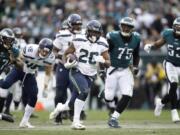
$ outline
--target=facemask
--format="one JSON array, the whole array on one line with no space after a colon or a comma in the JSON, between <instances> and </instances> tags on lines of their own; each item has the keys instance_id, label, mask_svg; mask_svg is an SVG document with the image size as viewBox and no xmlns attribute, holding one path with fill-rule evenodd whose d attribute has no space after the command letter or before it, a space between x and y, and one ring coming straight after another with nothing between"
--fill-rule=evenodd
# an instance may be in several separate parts
<instances>
[{"instance_id":1,"label":"facemask","mask_svg":"<svg viewBox=\"0 0 180 135\"><path fill-rule=\"evenodd\" d=\"M39 57L43 59L46 57L42 56L39 52Z\"/></svg>"},{"instance_id":2,"label":"facemask","mask_svg":"<svg viewBox=\"0 0 180 135\"><path fill-rule=\"evenodd\" d=\"M174 32L178 35L180 35L180 31L175 30L177 31Z\"/></svg>"},{"instance_id":3,"label":"facemask","mask_svg":"<svg viewBox=\"0 0 180 135\"><path fill-rule=\"evenodd\" d=\"M121 34L126 37L129 37L130 35L130 33L128 33L121 31Z\"/></svg>"},{"instance_id":4,"label":"facemask","mask_svg":"<svg viewBox=\"0 0 180 135\"><path fill-rule=\"evenodd\" d=\"M89 40L93 42L93 43L96 42L97 38L96 36L91 36L90 35Z\"/></svg>"},{"instance_id":5,"label":"facemask","mask_svg":"<svg viewBox=\"0 0 180 135\"><path fill-rule=\"evenodd\" d=\"M82 32L79 30L74 30L73 32L76 34L80 34Z\"/></svg>"}]
</instances>

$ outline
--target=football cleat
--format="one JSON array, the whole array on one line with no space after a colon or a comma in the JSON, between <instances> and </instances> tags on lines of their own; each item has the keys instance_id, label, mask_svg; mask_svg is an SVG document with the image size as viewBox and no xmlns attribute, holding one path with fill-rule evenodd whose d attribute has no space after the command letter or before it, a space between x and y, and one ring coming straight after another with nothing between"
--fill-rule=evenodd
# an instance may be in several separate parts
<instances>
[{"instance_id":1,"label":"football cleat","mask_svg":"<svg viewBox=\"0 0 180 135\"><path fill-rule=\"evenodd\" d=\"M51 119L55 119L60 112L62 111L62 108L63 104L62 103L58 103L55 109L53 109L55 110L51 112L49 116L50 121Z\"/></svg>"},{"instance_id":2,"label":"football cleat","mask_svg":"<svg viewBox=\"0 0 180 135\"><path fill-rule=\"evenodd\" d=\"M72 129L77 130L85 130L86 128L87 127L83 125L83 124L75 122L73 122L71 126Z\"/></svg>"},{"instance_id":3,"label":"football cleat","mask_svg":"<svg viewBox=\"0 0 180 135\"><path fill-rule=\"evenodd\" d=\"M1 119L8 122L12 122L13 124L14 120L13 117L9 115L5 114L1 113L3 114L0 114L1 115Z\"/></svg>"},{"instance_id":4,"label":"football cleat","mask_svg":"<svg viewBox=\"0 0 180 135\"><path fill-rule=\"evenodd\" d=\"M161 103L161 99L157 99L156 104L155 102L155 106L154 115L156 116L160 116L163 108L164 106L165 105Z\"/></svg>"},{"instance_id":5,"label":"football cleat","mask_svg":"<svg viewBox=\"0 0 180 135\"><path fill-rule=\"evenodd\" d=\"M32 123L26 122L21 122L19 126L21 128L34 128L36 127L30 124Z\"/></svg>"},{"instance_id":6,"label":"football cleat","mask_svg":"<svg viewBox=\"0 0 180 135\"><path fill-rule=\"evenodd\" d=\"M115 118L111 117L109 121L108 122L109 127L114 128L120 128L118 120Z\"/></svg>"}]
</instances>

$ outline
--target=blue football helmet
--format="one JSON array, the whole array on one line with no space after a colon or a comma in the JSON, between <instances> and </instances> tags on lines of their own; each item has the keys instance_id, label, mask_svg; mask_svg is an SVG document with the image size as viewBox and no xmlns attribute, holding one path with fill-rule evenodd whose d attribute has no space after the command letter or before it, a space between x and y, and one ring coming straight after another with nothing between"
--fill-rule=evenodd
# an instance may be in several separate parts
<instances>
[{"instance_id":1,"label":"blue football helmet","mask_svg":"<svg viewBox=\"0 0 180 135\"><path fill-rule=\"evenodd\" d=\"M68 18L67 20L69 29L72 33L77 34L81 33L82 19L80 15L76 14L71 14Z\"/></svg>"},{"instance_id":2,"label":"blue football helmet","mask_svg":"<svg viewBox=\"0 0 180 135\"><path fill-rule=\"evenodd\" d=\"M86 27L86 36L89 41L94 43L95 42L99 39L102 33L102 27L100 22L96 20L93 20L89 21Z\"/></svg>"},{"instance_id":3,"label":"blue football helmet","mask_svg":"<svg viewBox=\"0 0 180 135\"><path fill-rule=\"evenodd\" d=\"M48 57L51 53L53 48L53 41L51 39L47 38L42 38L44 39L40 40L39 45L39 56L40 58L44 58Z\"/></svg>"}]
</instances>

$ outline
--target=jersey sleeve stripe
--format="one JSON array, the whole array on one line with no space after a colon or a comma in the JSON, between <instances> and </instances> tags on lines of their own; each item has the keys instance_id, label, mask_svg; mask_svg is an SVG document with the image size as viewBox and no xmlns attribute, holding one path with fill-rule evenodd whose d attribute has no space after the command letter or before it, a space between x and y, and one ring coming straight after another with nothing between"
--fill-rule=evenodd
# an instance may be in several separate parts
<instances>
[{"instance_id":1,"label":"jersey sleeve stripe","mask_svg":"<svg viewBox=\"0 0 180 135\"><path fill-rule=\"evenodd\" d=\"M102 42L97 42L98 45L101 45L107 48L109 47L106 43Z\"/></svg>"},{"instance_id":2,"label":"jersey sleeve stripe","mask_svg":"<svg viewBox=\"0 0 180 135\"><path fill-rule=\"evenodd\" d=\"M86 42L87 40L81 38L77 38L72 41L79 41Z\"/></svg>"},{"instance_id":3,"label":"jersey sleeve stripe","mask_svg":"<svg viewBox=\"0 0 180 135\"><path fill-rule=\"evenodd\" d=\"M29 56L23 55L25 58L34 59L36 58L34 58Z\"/></svg>"},{"instance_id":4,"label":"jersey sleeve stripe","mask_svg":"<svg viewBox=\"0 0 180 135\"><path fill-rule=\"evenodd\" d=\"M60 35L60 34L56 36L56 38L63 37L70 37L71 35L70 34L62 35Z\"/></svg>"}]
</instances>

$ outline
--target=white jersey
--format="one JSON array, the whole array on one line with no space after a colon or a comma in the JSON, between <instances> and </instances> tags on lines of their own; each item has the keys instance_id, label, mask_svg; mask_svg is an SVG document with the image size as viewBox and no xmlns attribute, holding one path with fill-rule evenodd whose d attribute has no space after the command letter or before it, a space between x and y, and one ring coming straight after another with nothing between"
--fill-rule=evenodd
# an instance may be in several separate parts
<instances>
[{"instance_id":1,"label":"white jersey","mask_svg":"<svg viewBox=\"0 0 180 135\"><path fill-rule=\"evenodd\" d=\"M23 51L24 61L24 69L23 67L24 72L33 74L37 71L39 66L44 66L53 64L55 61L55 56L52 52L47 58L43 58L43 59L38 56L38 45L36 44L30 44L26 45L26 46Z\"/></svg>"},{"instance_id":2,"label":"white jersey","mask_svg":"<svg viewBox=\"0 0 180 135\"><path fill-rule=\"evenodd\" d=\"M77 35L75 39L73 40L73 44L75 48L75 55L76 55L78 59L78 63L77 67L82 74L90 76L95 76L93 75L97 74L97 65L94 59L94 57L99 56L104 52L108 50L108 44L105 38L101 37L100 38L96 43L92 43L87 39L85 35Z\"/></svg>"},{"instance_id":3,"label":"white jersey","mask_svg":"<svg viewBox=\"0 0 180 135\"><path fill-rule=\"evenodd\" d=\"M66 50L69 46L69 43L73 41L72 40L75 38L75 34L72 34L69 30L65 29L67 30L60 30L58 34L57 33L56 38L53 42L54 46L60 50L58 53L61 55L63 55Z\"/></svg>"}]
</instances>

